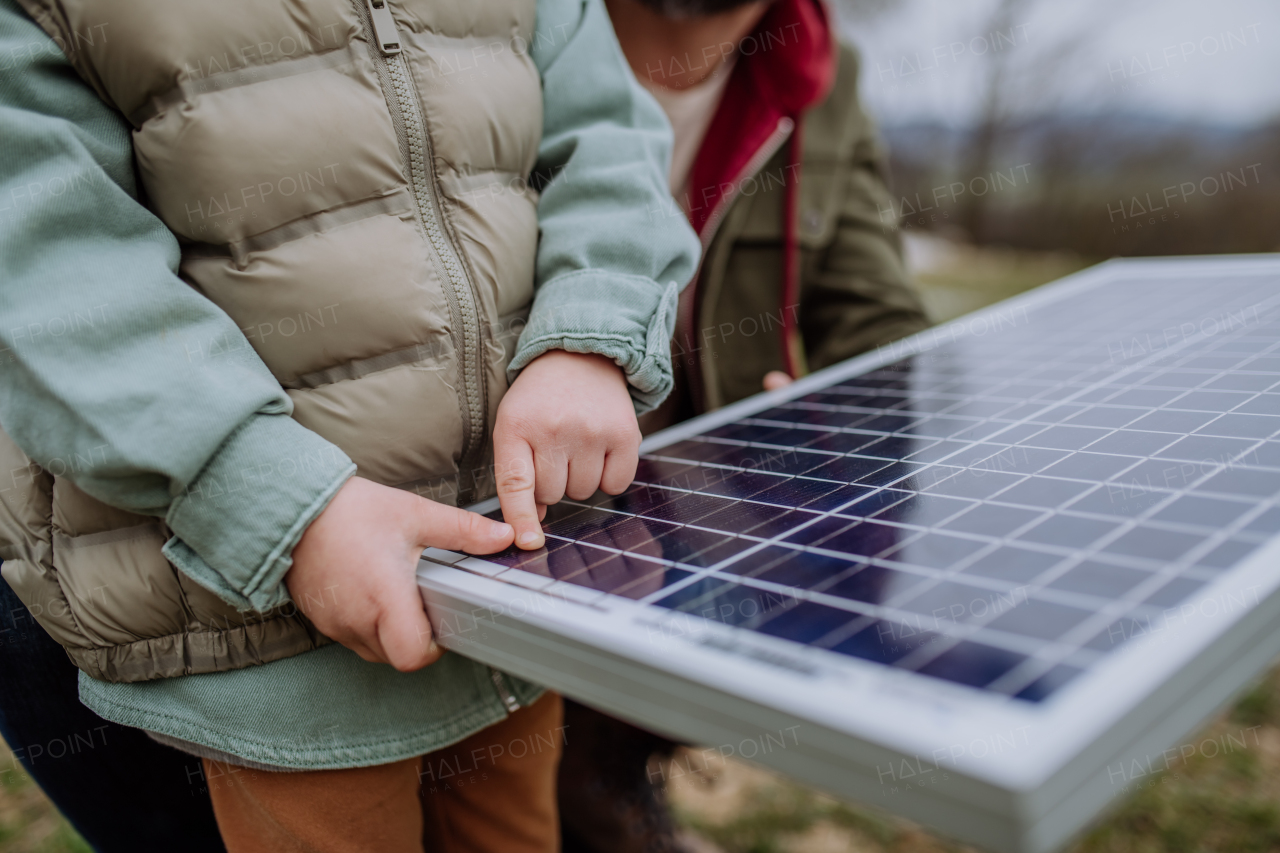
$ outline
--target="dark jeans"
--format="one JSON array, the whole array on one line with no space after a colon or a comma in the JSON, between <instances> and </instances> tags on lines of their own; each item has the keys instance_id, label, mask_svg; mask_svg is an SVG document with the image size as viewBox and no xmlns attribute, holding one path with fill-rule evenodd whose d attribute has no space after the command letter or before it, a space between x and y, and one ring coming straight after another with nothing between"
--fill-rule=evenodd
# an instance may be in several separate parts
<instances>
[{"instance_id":1,"label":"dark jeans","mask_svg":"<svg viewBox=\"0 0 1280 853\"><path fill-rule=\"evenodd\" d=\"M78 701L78 671L58 644L42 629L4 581L0 579L0 733L31 776L90 845L101 853L171 853L224 853L198 759L152 741L143 731L105 721ZM0 764L0 777L8 777L16 768Z\"/></svg>"},{"instance_id":2,"label":"dark jeans","mask_svg":"<svg viewBox=\"0 0 1280 853\"><path fill-rule=\"evenodd\" d=\"M677 745L671 741L566 698L565 707L566 742L558 774L558 797L563 841L561 853L677 853L681 851L661 775L656 777L648 771L651 758L670 758Z\"/></svg>"}]
</instances>

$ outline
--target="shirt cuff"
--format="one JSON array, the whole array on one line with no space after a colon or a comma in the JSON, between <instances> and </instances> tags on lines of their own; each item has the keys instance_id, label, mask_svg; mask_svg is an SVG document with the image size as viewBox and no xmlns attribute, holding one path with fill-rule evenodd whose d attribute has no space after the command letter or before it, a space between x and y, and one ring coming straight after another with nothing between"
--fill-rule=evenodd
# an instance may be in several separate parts
<instances>
[{"instance_id":1,"label":"shirt cuff","mask_svg":"<svg viewBox=\"0 0 1280 853\"><path fill-rule=\"evenodd\" d=\"M256 414L232 433L186 491L173 500L165 520L175 535L164 547L164 554L178 569L240 610L265 612L290 600L282 579L292 565L291 553L303 533L355 471L355 465L340 449L285 415Z\"/></svg>"},{"instance_id":2,"label":"shirt cuff","mask_svg":"<svg viewBox=\"0 0 1280 853\"><path fill-rule=\"evenodd\" d=\"M612 359L624 371L638 416L659 406L672 390L671 340L675 325L680 287L673 281L664 286L644 276L625 275L589 268L560 276L538 286L527 326L521 335L507 373L512 382L520 369L550 349L602 355Z\"/></svg>"}]
</instances>

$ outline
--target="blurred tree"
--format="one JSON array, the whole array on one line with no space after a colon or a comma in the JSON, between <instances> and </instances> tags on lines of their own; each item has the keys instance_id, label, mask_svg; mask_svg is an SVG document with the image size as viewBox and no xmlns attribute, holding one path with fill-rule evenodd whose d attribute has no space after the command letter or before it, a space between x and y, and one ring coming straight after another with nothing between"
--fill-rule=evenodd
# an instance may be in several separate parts
<instances>
[{"instance_id":1,"label":"blurred tree","mask_svg":"<svg viewBox=\"0 0 1280 853\"><path fill-rule=\"evenodd\" d=\"M956 7L939 6L939 0L901 0L893 5L846 0L844 7L867 17L859 31L874 34L865 42L869 67L893 69L890 58L928 56L933 44L975 36L964 67L954 63L925 77L881 81L881 107L903 108L909 119L882 125L889 140L896 207L905 214L904 228L948 229L971 242L1047 250L1067 249L1089 257L1277 250L1280 237L1280 118L1259 115L1256 124L1215 124L1194 111L1175 113L1144 108L1148 91L1167 93L1208 67L1203 65L1147 76L1127 70L1153 63L1151 50L1128 56L1140 41L1104 42L1108 30L1122 14L1153 24L1161 9L1149 0L1084 0L1067 8L1047 0L968 0ZM991 191L992 175L1015 167L1030 174L1014 188ZM957 11L941 27L915 34L908 24L944 9ZM1123 85L1115 83L1115 67L1125 68ZM1001 47L978 55L982 41ZM892 41L878 53L879 42Z\"/></svg>"}]
</instances>

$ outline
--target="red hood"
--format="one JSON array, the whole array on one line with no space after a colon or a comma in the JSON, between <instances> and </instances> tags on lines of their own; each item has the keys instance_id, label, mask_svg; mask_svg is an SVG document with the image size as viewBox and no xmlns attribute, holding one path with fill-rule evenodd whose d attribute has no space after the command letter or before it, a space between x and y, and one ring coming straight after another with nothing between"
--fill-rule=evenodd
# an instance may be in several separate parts
<instances>
[{"instance_id":1,"label":"red hood","mask_svg":"<svg viewBox=\"0 0 1280 853\"><path fill-rule=\"evenodd\" d=\"M754 32L740 42L738 60L715 115L704 138L690 174L688 203L690 221L707 248L722 216L745 179L755 174L790 135L789 174L784 177L784 267L780 290L783 321L779 334L787 374L797 378L803 370L803 346L792 309L799 301L799 255L796 231L800 153L800 117L806 109L823 101L836 75L835 41L827 9L820 0L775 0ZM691 291L692 310L684 315L682 337L692 347L698 322L698 304ZM698 411L704 408L702 378L697 370L689 372L692 399ZM696 277L689 290L697 289Z\"/></svg>"},{"instance_id":2,"label":"red hood","mask_svg":"<svg viewBox=\"0 0 1280 853\"><path fill-rule=\"evenodd\" d=\"M741 179L754 157L778 130L781 120L788 118L797 123L802 112L825 98L834 79L836 64L835 42L827 10L819 0L775 0L754 32L740 43L738 61L690 173L690 222L700 235L723 197L736 191L734 182Z\"/></svg>"}]
</instances>

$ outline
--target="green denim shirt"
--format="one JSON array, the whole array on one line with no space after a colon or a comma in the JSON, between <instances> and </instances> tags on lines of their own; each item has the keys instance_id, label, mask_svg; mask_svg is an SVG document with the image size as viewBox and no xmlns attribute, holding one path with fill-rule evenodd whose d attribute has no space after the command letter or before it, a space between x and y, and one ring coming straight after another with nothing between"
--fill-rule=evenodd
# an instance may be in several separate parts
<instances>
[{"instance_id":1,"label":"green denim shirt","mask_svg":"<svg viewBox=\"0 0 1280 853\"><path fill-rule=\"evenodd\" d=\"M83 490L115 506L163 518L175 535L165 550L183 569L235 605L263 610L287 596L283 583L293 545L354 468L346 455L290 418L291 402L227 315L177 277L179 250L174 236L138 201L128 124L79 79L56 44L10 0L0 2L0 424L42 466L61 458L100 460L67 473ZM671 132L659 108L630 75L600 0L539 0L531 55L544 80L544 132L537 169L550 177L539 202L540 239L532 316L517 349L515 369L552 347L609 355L624 368L639 411L652 406L670 390L669 338L677 289L691 278L697 261L697 239L683 221L655 222L646 213L664 198ZM504 717L511 700L527 704L540 690L453 654L414 674L364 662L342 646L333 645L263 666L141 683L105 683L81 676L81 700L106 718L268 764L298 768L333 768L385 763L440 748ZM206 483L239 482L261 462L300 455L319 460L305 476L254 481L251 500L230 501L213 513L181 499ZM240 340L232 356L203 365L197 382L172 347L182 339ZM58 333L88 317L75 336Z\"/></svg>"}]
</instances>

